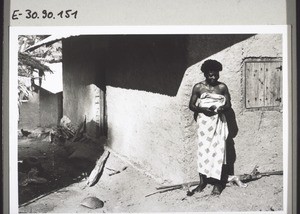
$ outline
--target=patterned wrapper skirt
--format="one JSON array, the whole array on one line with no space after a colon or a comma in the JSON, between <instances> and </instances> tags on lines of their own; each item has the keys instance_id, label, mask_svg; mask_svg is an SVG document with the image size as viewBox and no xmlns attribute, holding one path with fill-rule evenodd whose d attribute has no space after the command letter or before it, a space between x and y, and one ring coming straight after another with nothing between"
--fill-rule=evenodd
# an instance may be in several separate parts
<instances>
[{"instance_id":1,"label":"patterned wrapper skirt","mask_svg":"<svg viewBox=\"0 0 300 214\"><path fill-rule=\"evenodd\" d=\"M197 153L198 159L198 172L205 175L209 178L210 177L220 180L221 176L222 168L223 164L226 164L226 154L225 147L226 141L228 134L228 128L225 116L224 114L216 114L212 116L207 116L200 112L197 119L198 126L198 149ZM218 107L224 105L226 101L223 95L207 93L203 93L199 100L199 106L203 107L207 107L216 106L216 112Z\"/></svg>"}]
</instances>

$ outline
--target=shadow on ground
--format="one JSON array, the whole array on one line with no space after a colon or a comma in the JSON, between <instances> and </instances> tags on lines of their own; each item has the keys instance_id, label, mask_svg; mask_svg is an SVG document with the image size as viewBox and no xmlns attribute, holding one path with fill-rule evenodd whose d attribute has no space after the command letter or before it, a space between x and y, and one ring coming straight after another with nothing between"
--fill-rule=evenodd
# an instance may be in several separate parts
<instances>
[{"instance_id":1,"label":"shadow on ground","mask_svg":"<svg viewBox=\"0 0 300 214\"><path fill-rule=\"evenodd\" d=\"M75 142L63 143L51 143L45 138L36 138L20 137L18 144L18 157L19 163L18 163L19 197L19 205L29 204L37 198L41 198L72 184L80 181L88 176L94 167L97 159L103 152L103 148L100 144L96 145L86 144L80 145Z\"/></svg>"}]
</instances>

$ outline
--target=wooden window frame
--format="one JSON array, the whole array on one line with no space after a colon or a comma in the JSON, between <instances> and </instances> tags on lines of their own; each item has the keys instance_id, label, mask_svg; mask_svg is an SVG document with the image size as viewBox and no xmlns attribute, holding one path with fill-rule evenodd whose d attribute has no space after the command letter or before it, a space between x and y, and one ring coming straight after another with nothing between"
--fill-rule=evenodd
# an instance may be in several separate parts
<instances>
[{"instance_id":1,"label":"wooden window frame","mask_svg":"<svg viewBox=\"0 0 300 214\"><path fill-rule=\"evenodd\" d=\"M248 57L250 58L246 58L243 60L242 71L242 96L242 101L243 109L247 111L282 111L282 71L281 69L280 82L280 86L281 102L279 106L271 106L251 107L245 107L247 106L246 87L246 65L247 63L256 62L260 63L281 62L282 64L282 57Z\"/></svg>"}]
</instances>

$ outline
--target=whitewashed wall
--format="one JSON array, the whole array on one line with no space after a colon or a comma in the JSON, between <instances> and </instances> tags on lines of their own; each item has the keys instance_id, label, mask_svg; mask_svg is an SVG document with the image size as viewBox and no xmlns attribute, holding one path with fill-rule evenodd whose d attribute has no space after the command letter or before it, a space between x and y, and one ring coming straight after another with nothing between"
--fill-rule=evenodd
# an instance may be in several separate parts
<instances>
[{"instance_id":1,"label":"whitewashed wall","mask_svg":"<svg viewBox=\"0 0 300 214\"><path fill-rule=\"evenodd\" d=\"M196 124L193 119L193 113L187 108L193 85L204 79L200 67L205 59L186 69L181 85L175 97L148 92L107 86L107 111L109 143L112 149L154 177L160 182L169 181L174 183L186 181L197 178L196 163L196 151L197 147ZM255 164L266 170L282 168L282 113L278 111L245 111L242 102L243 60L248 57L281 57L282 53L281 35L256 35L247 39L208 57L222 62L223 70L220 74L220 81L226 83L231 94L233 107L239 131L234 139L236 152L235 173L242 173L251 171ZM258 155L262 157L259 163L255 162ZM191 48L197 46L190 43Z\"/></svg>"}]
</instances>

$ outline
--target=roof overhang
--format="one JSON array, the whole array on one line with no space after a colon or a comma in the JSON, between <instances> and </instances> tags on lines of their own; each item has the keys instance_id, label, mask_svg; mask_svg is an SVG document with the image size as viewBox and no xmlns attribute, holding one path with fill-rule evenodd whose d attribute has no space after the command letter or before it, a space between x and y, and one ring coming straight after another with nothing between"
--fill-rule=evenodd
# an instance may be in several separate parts
<instances>
[{"instance_id":1,"label":"roof overhang","mask_svg":"<svg viewBox=\"0 0 300 214\"><path fill-rule=\"evenodd\" d=\"M70 35L72 34L54 34L56 35L51 35L43 40L39 42L38 42L35 44L26 49L25 48L25 52L29 52L34 50L44 45L50 45L54 43L62 40L68 38L75 36L78 36L79 34L78 35L74 34Z\"/></svg>"}]
</instances>

